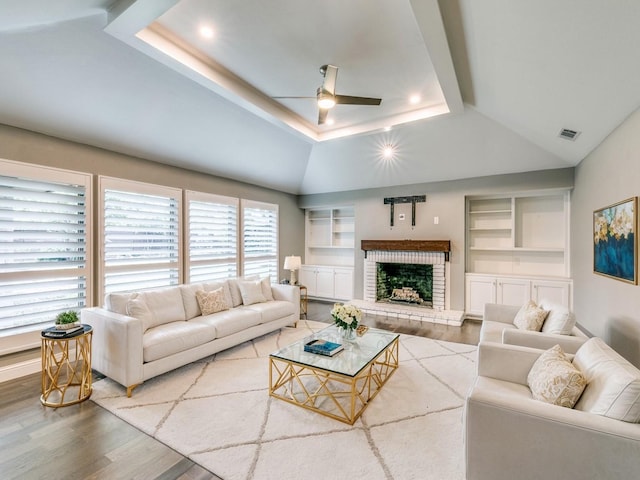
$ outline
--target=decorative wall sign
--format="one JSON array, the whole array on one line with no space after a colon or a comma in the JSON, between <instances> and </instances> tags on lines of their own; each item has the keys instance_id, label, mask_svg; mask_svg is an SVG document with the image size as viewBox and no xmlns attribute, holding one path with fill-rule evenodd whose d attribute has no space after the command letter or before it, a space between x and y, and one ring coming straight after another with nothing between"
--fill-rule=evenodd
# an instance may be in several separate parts
<instances>
[{"instance_id":1,"label":"decorative wall sign","mask_svg":"<svg viewBox=\"0 0 640 480\"><path fill-rule=\"evenodd\" d=\"M394 204L412 203L412 226L415 226L416 203L421 203L426 202L426 195L421 195L417 196L390 197L384 198L384 204L390 204L390 226L393 227L394 225Z\"/></svg>"},{"instance_id":2,"label":"decorative wall sign","mask_svg":"<svg viewBox=\"0 0 640 480\"><path fill-rule=\"evenodd\" d=\"M594 272L599 274L637 285L637 218L638 196L628 199L593 212Z\"/></svg>"}]
</instances>

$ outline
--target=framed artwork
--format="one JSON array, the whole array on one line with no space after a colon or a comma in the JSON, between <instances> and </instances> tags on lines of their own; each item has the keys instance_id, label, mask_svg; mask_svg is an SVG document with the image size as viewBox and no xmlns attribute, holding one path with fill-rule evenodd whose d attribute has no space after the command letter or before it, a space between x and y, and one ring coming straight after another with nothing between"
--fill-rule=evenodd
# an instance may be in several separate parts
<instances>
[{"instance_id":1,"label":"framed artwork","mask_svg":"<svg viewBox=\"0 0 640 480\"><path fill-rule=\"evenodd\" d=\"M602 275L633 284L637 284L637 217L638 197L634 197L595 211L593 216L594 264L594 273Z\"/></svg>"}]
</instances>

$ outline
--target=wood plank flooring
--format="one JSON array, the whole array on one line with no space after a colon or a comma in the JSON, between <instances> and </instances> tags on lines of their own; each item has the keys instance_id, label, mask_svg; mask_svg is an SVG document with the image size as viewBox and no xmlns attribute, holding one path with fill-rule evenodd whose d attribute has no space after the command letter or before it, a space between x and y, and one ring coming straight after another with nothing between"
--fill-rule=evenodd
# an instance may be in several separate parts
<instances>
[{"instance_id":1,"label":"wood plank flooring","mask_svg":"<svg viewBox=\"0 0 640 480\"><path fill-rule=\"evenodd\" d=\"M44 407L38 402L41 393L40 373L0 384L0 476L3 480L18 479L92 479L191 480L220 479L215 475L113 415L89 400L80 404L56 409ZM373 316L363 318L363 324L397 332L462 343L477 344L481 322L467 321L461 327L450 327L421 322L395 321ZM308 320L329 322L332 303L309 301Z\"/></svg>"}]
</instances>

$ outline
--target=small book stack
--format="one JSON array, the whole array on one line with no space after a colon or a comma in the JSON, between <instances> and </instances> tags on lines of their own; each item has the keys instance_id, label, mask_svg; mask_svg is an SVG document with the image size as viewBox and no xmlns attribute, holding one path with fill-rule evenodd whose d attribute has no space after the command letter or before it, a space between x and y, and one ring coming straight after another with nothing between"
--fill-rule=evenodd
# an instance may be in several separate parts
<instances>
[{"instance_id":1,"label":"small book stack","mask_svg":"<svg viewBox=\"0 0 640 480\"><path fill-rule=\"evenodd\" d=\"M344 349L343 345L325 340L321 339L315 339L308 342L304 344L304 351L312 353L317 354L328 356L332 356L338 353Z\"/></svg>"},{"instance_id":2,"label":"small book stack","mask_svg":"<svg viewBox=\"0 0 640 480\"><path fill-rule=\"evenodd\" d=\"M75 336L80 333L84 331L84 325L78 325L71 328L64 329L60 329L55 326L47 328L41 332L42 336L49 338L67 338Z\"/></svg>"}]
</instances>

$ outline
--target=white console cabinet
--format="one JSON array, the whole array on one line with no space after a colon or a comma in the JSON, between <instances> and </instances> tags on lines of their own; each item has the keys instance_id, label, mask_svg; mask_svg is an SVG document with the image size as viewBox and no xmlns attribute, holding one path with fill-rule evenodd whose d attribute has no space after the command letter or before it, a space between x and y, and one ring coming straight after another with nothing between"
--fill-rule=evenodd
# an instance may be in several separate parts
<instances>
[{"instance_id":1,"label":"white console cabinet","mask_svg":"<svg viewBox=\"0 0 640 480\"><path fill-rule=\"evenodd\" d=\"M320 265L303 265L299 273L299 282L307 287L309 297L336 300L349 300L353 298L353 268L349 267L336 267Z\"/></svg>"}]
</instances>

